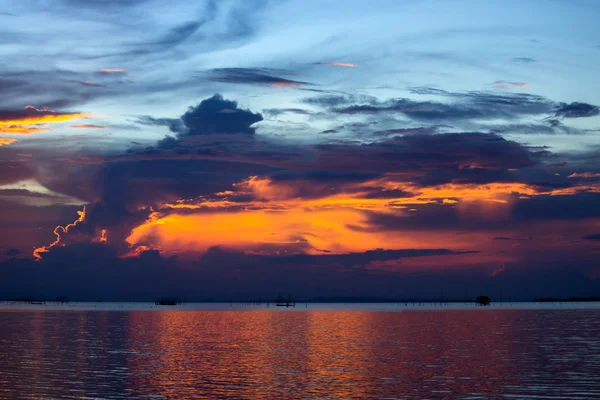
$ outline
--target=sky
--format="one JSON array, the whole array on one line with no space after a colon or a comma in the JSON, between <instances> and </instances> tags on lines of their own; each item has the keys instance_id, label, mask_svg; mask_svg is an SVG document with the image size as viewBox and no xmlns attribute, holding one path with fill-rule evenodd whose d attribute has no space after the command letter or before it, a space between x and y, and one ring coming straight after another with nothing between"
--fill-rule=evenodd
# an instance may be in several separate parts
<instances>
[{"instance_id":1,"label":"sky","mask_svg":"<svg viewBox=\"0 0 600 400\"><path fill-rule=\"evenodd\" d=\"M194 1L175 5L163 0L27 0L0 4L0 297L145 300L167 295L198 299L267 299L283 292L307 299L326 296L465 299L486 293L496 300L599 295L600 287L600 27L597 23L600 7L596 0L435 0L330 1L296 0Z\"/></svg>"}]
</instances>

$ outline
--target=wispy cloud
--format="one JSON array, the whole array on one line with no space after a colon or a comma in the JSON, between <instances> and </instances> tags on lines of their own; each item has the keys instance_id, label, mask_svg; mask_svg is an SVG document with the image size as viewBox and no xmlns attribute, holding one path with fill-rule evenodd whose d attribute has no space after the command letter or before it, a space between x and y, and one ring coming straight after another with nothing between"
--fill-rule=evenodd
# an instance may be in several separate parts
<instances>
[{"instance_id":1,"label":"wispy cloud","mask_svg":"<svg viewBox=\"0 0 600 400\"><path fill-rule=\"evenodd\" d=\"M109 74L113 73L120 74L128 72L128 70L124 68L101 68L95 71L98 73L105 74Z\"/></svg>"},{"instance_id":2,"label":"wispy cloud","mask_svg":"<svg viewBox=\"0 0 600 400\"><path fill-rule=\"evenodd\" d=\"M495 81L491 84L494 88L502 90L506 90L510 88L510 87L519 88L523 88L532 86L528 83L524 82L515 82L502 80L498 80L496 81Z\"/></svg>"},{"instance_id":3,"label":"wispy cloud","mask_svg":"<svg viewBox=\"0 0 600 400\"><path fill-rule=\"evenodd\" d=\"M600 178L600 173L584 172L580 173L574 173L568 176L568 178L588 178L586 179L595 178Z\"/></svg>"},{"instance_id":4,"label":"wispy cloud","mask_svg":"<svg viewBox=\"0 0 600 400\"><path fill-rule=\"evenodd\" d=\"M277 75L286 73L283 71L264 68L218 68L209 71L207 79L216 82L255 85L270 85L277 88L290 88L312 85L312 83L279 77Z\"/></svg>"},{"instance_id":5,"label":"wispy cloud","mask_svg":"<svg viewBox=\"0 0 600 400\"><path fill-rule=\"evenodd\" d=\"M537 60L533 58L529 57L515 57L511 59L512 61L520 63L533 63L537 62Z\"/></svg>"},{"instance_id":6,"label":"wispy cloud","mask_svg":"<svg viewBox=\"0 0 600 400\"><path fill-rule=\"evenodd\" d=\"M328 65L342 67L358 67L358 64L353 63L341 62L315 62L314 65Z\"/></svg>"},{"instance_id":7,"label":"wispy cloud","mask_svg":"<svg viewBox=\"0 0 600 400\"><path fill-rule=\"evenodd\" d=\"M102 125L84 124L76 124L69 127L73 128L90 129L104 129L107 127Z\"/></svg>"}]
</instances>

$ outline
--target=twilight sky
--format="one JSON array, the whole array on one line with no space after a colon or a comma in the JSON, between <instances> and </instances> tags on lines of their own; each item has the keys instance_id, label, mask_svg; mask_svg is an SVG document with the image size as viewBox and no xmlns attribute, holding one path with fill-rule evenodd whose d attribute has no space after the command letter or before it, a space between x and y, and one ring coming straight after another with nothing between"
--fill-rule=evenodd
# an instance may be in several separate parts
<instances>
[{"instance_id":1,"label":"twilight sky","mask_svg":"<svg viewBox=\"0 0 600 400\"><path fill-rule=\"evenodd\" d=\"M66 295L76 299L150 299L167 294L191 298L271 298L283 291L305 298L320 296L472 297L482 293L510 299L600 294L600 33L597 0L436 0L320 1L306 0L228 0L176 3L160 0L26 0L0 4L0 297L54 297Z\"/></svg>"}]
</instances>

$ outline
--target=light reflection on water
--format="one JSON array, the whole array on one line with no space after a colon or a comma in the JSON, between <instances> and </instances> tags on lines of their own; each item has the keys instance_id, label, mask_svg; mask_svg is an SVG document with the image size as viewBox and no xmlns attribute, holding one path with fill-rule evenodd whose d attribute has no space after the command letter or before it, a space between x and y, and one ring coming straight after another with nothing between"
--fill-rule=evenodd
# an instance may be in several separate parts
<instances>
[{"instance_id":1,"label":"light reflection on water","mask_svg":"<svg viewBox=\"0 0 600 400\"><path fill-rule=\"evenodd\" d=\"M208 398L515 398L556 398L575 399L600 398L600 309L547 310L460 310L384 312L354 311L28 311L0 312L0 398L164 398L185 397Z\"/></svg>"}]
</instances>

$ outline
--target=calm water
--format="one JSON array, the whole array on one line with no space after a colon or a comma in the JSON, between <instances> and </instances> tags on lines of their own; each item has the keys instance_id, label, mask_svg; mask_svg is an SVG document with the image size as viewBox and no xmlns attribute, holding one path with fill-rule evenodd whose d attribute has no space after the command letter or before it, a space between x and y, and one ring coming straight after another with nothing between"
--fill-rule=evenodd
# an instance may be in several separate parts
<instances>
[{"instance_id":1,"label":"calm water","mask_svg":"<svg viewBox=\"0 0 600 400\"><path fill-rule=\"evenodd\" d=\"M600 397L600 309L456 309L421 311L407 309L397 312L347 309L334 310L211 310L150 311L140 310L115 311L65 310L0 310L0 398L226 398L400 398L404 399L439 398L591 399Z\"/></svg>"}]
</instances>

